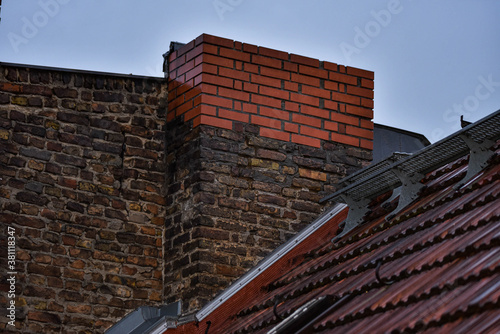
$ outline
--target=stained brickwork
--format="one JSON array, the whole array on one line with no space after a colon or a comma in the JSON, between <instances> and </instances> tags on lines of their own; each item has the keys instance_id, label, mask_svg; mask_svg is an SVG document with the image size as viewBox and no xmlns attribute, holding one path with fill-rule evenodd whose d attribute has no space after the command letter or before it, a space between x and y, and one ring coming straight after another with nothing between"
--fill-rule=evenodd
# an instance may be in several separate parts
<instances>
[{"instance_id":1,"label":"stained brickwork","mask_svg":"<svg viewBox=\"0 0 500 334\"><path fill-rule=\"evenodd\" d=\"M141 305L162 302L163 230L165 211L164 187L165 177L164 149L165 89L162 80L9 66L1 66L0 71L0 218L3 236L7 225L16 229L17 268L16 283L17 328L30 333L78 332L87 333L101 332L133 309ZM7 269L5 243L2 237L2 270ZM6 294L1 292L1 305L5 310ZM2 292L6 287L6 277L2 275Z\"/></svg>"},{"instance_id":2,"label":"stained brickwork","mask_svg":"<svg viewBox=\"0 0 500 334\"><path fill-rule=\"evenodd\" d=\"M182 300L185 313L196 310L291 236L317 217L325 208L317 203L321 197L335 190L335 185L341 177L370 163L373 134L373 72L348 67L207 35L202 36L167 55L169 102L167 117L168 123L167 139L168 183L165 261L165 278L173 284L164 285L167 301Z\"/></svg>"},{"instance_id":3,"label":"stained brickwork","mask_svg":"<svg viewBox=\"0 0 500 334\"><path fill-rule=\"evenodd\" d=\"M178 124L178 134L167 141L170 153L167 159L169 163L168 183L165 262L165 280L172 283L165 285L167 302L182 299L185 312L198 309L218 292L241 275L274 249L318 216L324 208L318 202L321 197L335 190L334 184L347 173L365 166L371 160L371 151L336 143L324 143L322 149L261 137L257 126L249 124L243 125L241 132L202 125L189 132L189 126Z\"/></svg>"}]
</instances>

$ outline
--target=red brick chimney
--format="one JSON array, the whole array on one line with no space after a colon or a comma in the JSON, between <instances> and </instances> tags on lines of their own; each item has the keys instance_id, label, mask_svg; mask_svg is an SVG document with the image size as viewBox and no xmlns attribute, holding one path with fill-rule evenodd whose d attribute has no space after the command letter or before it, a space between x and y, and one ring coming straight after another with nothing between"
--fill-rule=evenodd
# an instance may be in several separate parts
<instances>
[{"instance_id":1,"label":"red brick chimney","mask_svg":"<svg viewBox=\"0 0 500 334\"><path fill-rule=\"evenodd\" d=\"M190 312L199 309L202 305L272 250L317 217L323 209L317 200L334 190L338 179L370 162L373 143L373 72L203 34L183 47L176 42L166 57L166 76L168 80L167 145L167 211L165 245L165 296L168 302L180 299L184 302L183 311Z\"/></svg>"}]
</instances>

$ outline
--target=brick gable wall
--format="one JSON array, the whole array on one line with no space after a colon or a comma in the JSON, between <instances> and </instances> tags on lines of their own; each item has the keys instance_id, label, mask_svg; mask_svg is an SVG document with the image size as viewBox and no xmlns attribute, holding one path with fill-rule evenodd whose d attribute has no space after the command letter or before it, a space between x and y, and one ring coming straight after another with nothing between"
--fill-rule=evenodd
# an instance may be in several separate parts
<instances>
[{"instance_id":1,"label":"brick gable wall","mask_svg":"<svg viewBox=\"0 0 500 334\"><path fill-rule=\"evenodd\" d=\"M16 229L17 268L16 283L17 328L31 333L76 332L80 331L101 332L136 307L145 304L162 302L163 268L163 228L165 212L164 185L165 179L164 146L165 109L162 102L166 90L158 80L7 66L1 66L0 71L0 207L1 234L5 236L7 225ZM2 237L2 270L6 269L6 243ZM6 290L6 277L2 276L2 291ZM5 305L7 295L2 292L1 303Z\"/></svg>"}]
</instances>

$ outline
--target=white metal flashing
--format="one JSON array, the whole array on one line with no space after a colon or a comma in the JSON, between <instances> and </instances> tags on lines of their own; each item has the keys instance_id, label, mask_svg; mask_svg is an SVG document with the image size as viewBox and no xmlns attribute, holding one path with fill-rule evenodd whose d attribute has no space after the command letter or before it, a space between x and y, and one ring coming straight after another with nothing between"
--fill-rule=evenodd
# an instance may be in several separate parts
<instances>
[{"instance_id":1,"label":"white metal flashing","mask_svg":"<svg viewBox=\"0 0 500 334\"><path fill-rule=\"evenodd\" d=\"M146 333L144 334L162 334L168 329L173 329L177 328L175 320L169 320L165 318L162 319L157 323L155 327L151 329Z\"/></svg>"},{"instance_id":2,"label":"white metal flashing","mask_svg":"<svg viewBox=\"0 0 500 334\"><path fill-rule=\"evenodd\" d=\"M201 321L254 279L261 274L278 260L292 250L332 218L348 206L345 204L338 204L329 210L304 229L259 262L259 264L233 283L213 300L202 308L194 317L199 321Z\"/></svg>"}]
</instances>

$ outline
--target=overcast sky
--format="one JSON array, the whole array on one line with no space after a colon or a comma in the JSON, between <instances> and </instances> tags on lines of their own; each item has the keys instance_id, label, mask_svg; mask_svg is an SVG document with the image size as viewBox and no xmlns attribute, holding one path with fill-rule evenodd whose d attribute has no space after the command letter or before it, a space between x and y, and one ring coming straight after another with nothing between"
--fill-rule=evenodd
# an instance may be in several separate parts
<instances>
[{"instance_id":1,"label":"overcast sky","mask_svg":"<svg viewBox=\"0 0 500 334\"><path fill-rule=\"evenodd\" d=\"M138 1L126 0L3 0L0 15L0 61L27 64L142 75L161 76L162 54L166 52L171 41L188 42L203 33L207 33L240 41L374 71L375 75L375 122L424 134L433 143L459 129L458 121L462 113L467 120L476 121L500 108L500 1L492 0L350 0L302 0L197 0L185 1L153 0Z\"/></svg>"}]
</instances>

